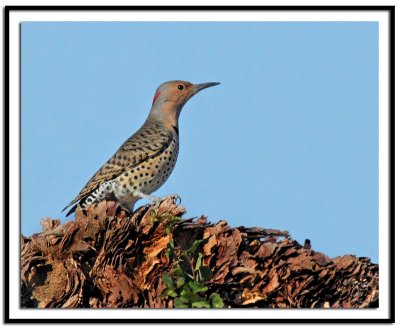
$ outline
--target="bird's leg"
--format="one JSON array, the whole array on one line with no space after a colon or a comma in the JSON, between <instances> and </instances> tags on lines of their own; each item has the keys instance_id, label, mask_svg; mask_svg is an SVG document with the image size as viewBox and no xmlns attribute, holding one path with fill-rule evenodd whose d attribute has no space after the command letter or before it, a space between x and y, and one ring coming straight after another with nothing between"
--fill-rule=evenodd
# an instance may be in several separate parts
<instances>
[{"instance_id":1,"label":"bird's leg","mask_svg":"<svg viewBox=\"0 0 400 329\"><path fill-rule=\"evenodd\" d=\"M133 213L134 206L136 202L136 200L128 203L122 203L123 206L131 213Z\"/></svg>"},{"instance_id":2,"label":"bird's leg","mask_svg":"<svg viewBox=\"0 0 400 329\"><path fill-rule=\"evenodd\" d=\"M164 199L168 198L172 198L175 203L179 205L181 204L181 197L177 194L169 194L171 195L166 195L168 196L164 197Z\"/></svg>"},{"instance_id":3,"label":"bird's leg","mask_svg":"<svg viewBox=\"0 0 400 329\"><path fill-rule=\"evenodd\" d=\"M137 191L136 193L135 191L135 196L149 200L151 203L157 207L158 207L160 203L164 200L168 198L172 198L174 201L174 202L178 199L180 204L181 200L180 196L176 194L170 195L168 195L164 197L159 197L145 194L141 192Z\"/></svg>"},{"instance_id":4,"label":"bird's leg","mask_svg":"<svg viewBox=\"0 0 400 329\"><path fill-rule=\"evenodd\" d=\"M146 199L153 203L160 203L162 200L162 198L150 195L145 194L139 191L136 191L134 194L135 197Z\"/></svg>"}]
</instances>

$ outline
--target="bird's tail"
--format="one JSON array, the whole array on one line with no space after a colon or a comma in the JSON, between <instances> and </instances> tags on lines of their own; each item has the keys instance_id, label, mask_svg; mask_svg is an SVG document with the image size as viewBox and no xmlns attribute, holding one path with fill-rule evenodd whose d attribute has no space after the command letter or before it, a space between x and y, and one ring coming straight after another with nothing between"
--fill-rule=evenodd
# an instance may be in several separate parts
<instances>
[{"instance_id":1,"label":"bird's tail","mask_svg":"<svg viewBox=\"0 0 400 329\"><path fill-rule=\"evenodd\" d=\"M78 205L78 203L76 204L70 209L66 215L67 218L70 214L74 213ZM62 210L63 211L67 208L69 207L67 207Z\"/></svg>"},{"instance_id":2,"label":"bird's tail","mask_svg":"<svg viewBox=\"0 0 400 329\"><path fill-rule=\"evenodd\" d=\"M63 208L61 212L63 212L68 208L78 201L80 200L76 198L77 199L75 199L68 204ZM72 208L72 209L76 209L76 206Z\"/></svg>"}]
</instances>

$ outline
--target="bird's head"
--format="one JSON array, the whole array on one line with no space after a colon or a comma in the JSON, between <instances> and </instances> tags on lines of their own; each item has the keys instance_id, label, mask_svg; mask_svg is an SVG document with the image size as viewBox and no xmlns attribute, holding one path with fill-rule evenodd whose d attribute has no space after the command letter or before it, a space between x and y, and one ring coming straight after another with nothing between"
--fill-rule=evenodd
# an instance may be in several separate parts
<instances>
[{"instance_id":1,"label":"bird's head","mask_svg":"<svg viewBox=\"0 0 400 329\"><path fill-rule=\"evenodd\" d=\"M193 84L187 81L175 80L162 83L157 89L153 99L153 102L149 117L166 123L167 124L169 123L176 126L179 118L179 115L183 107L188 100L200 91L206 88L220 84L216 82L197 84Z\"/></svg>"}]
</instances>

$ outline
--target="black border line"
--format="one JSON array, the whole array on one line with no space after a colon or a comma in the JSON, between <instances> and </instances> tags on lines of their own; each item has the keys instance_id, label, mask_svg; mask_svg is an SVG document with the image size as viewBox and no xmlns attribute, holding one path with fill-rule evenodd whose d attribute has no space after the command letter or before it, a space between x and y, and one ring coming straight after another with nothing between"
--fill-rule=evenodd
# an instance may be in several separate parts
<instances>
[{"instance_id":1,"label":"black border line","mask_svg":"<svg viewBox=\"0 0 400 329\"><path fill-rule=\"evenodd\" d=\"M127 6L46 6L4 6L4 112L3 116L4 122L4 170L3 174L4 184L4 261L3 265L4 273L4 323L80 323L84 324L107 323L144 323L148 324L189 323L250 323L254 324L261 323L395 323L395 250L394 246L395 236L395 195L394 182L395 174L394 170L395 166L395 140L394 136L395 128L395 75L395 6L241 6ZM10 219L9 210L9 87L9 19L11 11L100 11L106 11L194 11L333 11L387 11L389 15L389 218L390 222L389 245L390 274L389 272L390 294L389 318L382 319L378 318L368 319L359 318L349 319L270 319L266 318L260 319L207 319L203 318L191 319L74 319L67 318L47 319L10 319L9 299L10 295L9 286L9 223Z\"/></svg>"},{"instance_id":2,"label":"black border line","mask_svg":"<svg viewBox=\"0 0 400 329\"><path fill-rule=\"evenodd\" d=\"M304 6L246 6L242 5L234 6L202 6L198 5L190 6L149 6L145 5L141 6L130 6L126 5L118 6L101 5L91 6L86 5L78 6L52 6L47 5L29 6L25 5L17 6L11 5L13 6L5 6L6 11L26 11L30 10L63 11L75 11L79 10L88 11L123 11L127 10L142 11L153 10L162 11L240 11L319 11L326 11L330 10L339 11L385 11L394 12L394 6L380 6L376 5L366 6L320 6L316 5Z\"/></svg>"},{"instance_id":3,"label":"black border line","mask_svg":"<svg viewBox=\"0 0 400 329\"><path fill-rule=\"evenodd\" d=\"M3 116L4 132L3 139L4 137L4 166L3 170L4 188L3 192L4 194L4 218L3 223L4 235L3 239L4 243L4 262L3 266L4 270L4 282L3 286L4 292L4 314L6 321L9 320L9 263L9 223L10 219L9 212L9 111L10 113L9 104L9 13L6 7L4 14L4 24L3 28L4 38L4 61L3 65L4 73L4 112Z\"/></svg>"},{"instance_id":4,"label":"black border line","mask_svg":"<svg viewBox=\"0 0 400 329\"><path fill-rule=\"evenodd\" d=\"M395 10L394 6L389 11L389 221L390 219L389 228L390 231L389 236L389 260L390 264L389 281L390 291L389 295L390 301L389 318L394 324L395 318L395 188L394 184L395 178Z\"/></svg>"}]
</instances>

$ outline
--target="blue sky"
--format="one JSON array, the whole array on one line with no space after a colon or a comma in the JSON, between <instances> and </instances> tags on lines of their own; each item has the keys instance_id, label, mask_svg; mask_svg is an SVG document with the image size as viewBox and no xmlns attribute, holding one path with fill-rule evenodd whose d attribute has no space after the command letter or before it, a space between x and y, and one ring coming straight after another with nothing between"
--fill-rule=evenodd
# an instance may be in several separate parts
<instances>
[{"instance_id":1,"label":"blue sky","mask_svg":"<svg viewBox=\"0 0 400 329\"><path fill-rule=\"evenodd\" d=\"M180 152L177 164L170 178L155 195L179 194L188 212L187 217L207 215L212 223L224 218L232 226L257 226L286 230L302 244L305 238L311 239L312 247L332 257L345 254L371 257L373 261L378 262L378 23L368 22L187 22L41 23L25 22L22 28L22 234L29 235L40 231L40 221L44 216L67 220L60 210L74 198L92 175L146 119L156 87L164 81L178 79L199 83L219 81L221 85L203 91L186 104L180 119Z\"/></svg>"}]
</instances>

